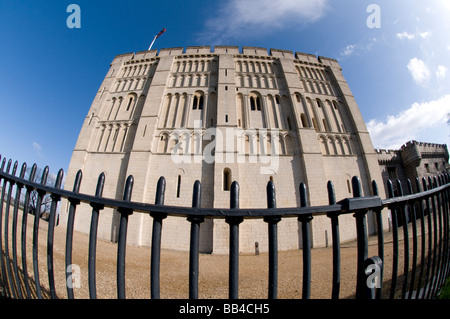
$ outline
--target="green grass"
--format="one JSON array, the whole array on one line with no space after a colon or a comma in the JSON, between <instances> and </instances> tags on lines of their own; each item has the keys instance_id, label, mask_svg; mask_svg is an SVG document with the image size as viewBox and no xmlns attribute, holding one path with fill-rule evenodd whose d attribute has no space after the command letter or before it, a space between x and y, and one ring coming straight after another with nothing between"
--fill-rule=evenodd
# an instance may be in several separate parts
<instances>
[{"instance_id":1,"label":"green grass","mask_svg":"<svg viewBox=\"0 0 450 319\"><path fill-rule=\"evenodd\" d=\"M439 295L439 299L450 299L450 276L446 281Z\"/></svg>"}]
</instances>

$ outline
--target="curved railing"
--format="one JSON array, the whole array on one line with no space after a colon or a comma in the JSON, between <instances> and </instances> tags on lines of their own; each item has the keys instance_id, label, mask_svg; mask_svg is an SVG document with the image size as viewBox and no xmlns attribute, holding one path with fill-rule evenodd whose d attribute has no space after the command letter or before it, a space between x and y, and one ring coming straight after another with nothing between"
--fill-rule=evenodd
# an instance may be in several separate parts
<instances>
[{"instance_id":1,"label":"curved railing","mask_svg":"<svg viewBox=\"0 0 450 319\"><path fill-rule=\"evenodd\" d=\"M389 199L380 199L376 182L372 183L374 196L362 197L361 186L358 176L352 179L353 197L336 202L333 184L329 181L327 186L329 205L311 207L308 203L306 184L299 185L301 207L277 208L275 185L270 181L267 185L267 209L239 209L239 185L234 181L230 187L230 209L201 208L201 184L197 180L193 186L192 208L164 205L165 180L163 176L158 181L155 204L138 203L130 201L134 180L132 175L127 178L122 201L102 197L105 180L104 173L99 176L95 195L79 194L82 172L77 173L72 191L61 189L63 170L59 171L54 186L45 186L49 167L43 170L39 183L35 182L36 164L32 167L28 179L24 178L27 167L24 162L17 177L18 164L3 159L0 171L1 199L0 211L1 295L8 298L42 298L39 274L38 251L38 235L41 212L40 208L44 196L50 194L51 204L48 219L47 250L47 266L49 294L51 298L57 298L55 286L53 241L58 202L65 197L70 204L67 225L65 249L66 279L72 277L73 230L76 209L81 202L88 203L92 208L88 257L89 296L96 299L96 249L99 212L106 207L116 208L120 215L117 255L117 298L125 298L125 257L127 242L128 216L135 213L149 213L153 220L151 246L150 285L152 298L160 298L160 261L162 225L166 216L185 217L190 223L189 278L189 298L198 299L199 239L200 224L207 218L223 218L229 225L229 298L238 298L239 260L239 225L247 219L263 219L268 225L269 272L268 295L270 299L277 298L278 286L278 243L277 225L283 218L297 218L302 226L303 254L302 297L306 299L311 298L311 220L317 215L327 215L330 219L332 234L332 299L339 299L341 267L339 217L351 213L355 219L357 238L357 249L356 298L366 299L381 298L384 289L385 243L383 229L383 214L390 214L392 222L392 265L389 292L389 298L435 298L450 273L449 247L450 237L449 206L450 176L446 174L432 178L415 179L415 194L409 179L406 184L408 195L404 195L400 181L395 181L398 196L394 197L393 184L388 180ZM378 255L368 258L368 234L366 226L366 215L370 210L376 215ZM34 217L32 248L32 265L27 259L27 217ZM399 229L403 234L403 271L399 270ZM30 193L37 191L36 209L33 215L27 214L30 209ZM68 299L74 298L72 285L66 285ZM24 211L20 222L18 211ZM22 193L23 204L18 203ZM410 231L412 231L412 246L410 242ZM402 285L397 284L402 275ZM31 281L30 270L34 275ZM18 247L20 237L20 253Z\"/></svg>"}]
</instances>

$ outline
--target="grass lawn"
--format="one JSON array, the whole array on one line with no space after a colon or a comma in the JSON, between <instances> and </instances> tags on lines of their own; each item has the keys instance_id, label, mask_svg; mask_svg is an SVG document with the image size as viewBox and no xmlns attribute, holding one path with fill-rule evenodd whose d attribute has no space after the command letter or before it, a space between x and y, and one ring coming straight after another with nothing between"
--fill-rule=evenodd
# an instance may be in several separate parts
<instances>
[{"instance_id":1,"label":"grass lawn","mask_svg":"<svg viewBox=\"0 0 450 319\"><path fill-rule=\"evenodd\" d=\"M439 299L450 299L450 278L447 278L446 282L440 294L439 295Z\"/></svg>"}]
</instances>

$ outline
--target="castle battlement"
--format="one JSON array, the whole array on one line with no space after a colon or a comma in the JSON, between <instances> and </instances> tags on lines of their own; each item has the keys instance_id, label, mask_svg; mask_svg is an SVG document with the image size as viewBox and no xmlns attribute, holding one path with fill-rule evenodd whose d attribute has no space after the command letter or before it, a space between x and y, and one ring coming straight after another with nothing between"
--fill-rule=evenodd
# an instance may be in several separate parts
<instances>
[{"instance_id":1,"label":"castle battlement","mask_svg":"<svg viewBox=\"0 0 450 319\"><path fill-rule=\"evenodd\" d=\"M188 46L187 48L179 47L156 49L151 50L134 52L117 55L115 59L119 58L121 59L125 58L138 61L140 60L149 61L152 59L168 56L210 56L222 54L229 54L244 57L275 58L284 58L293 59L299 63L315 65L328 65L340 68L338 61L335 59L311 54L280 49L269 49L258 47L249 47L245 46L241 47L237 46Z\"/></svg>"}]
</instances>

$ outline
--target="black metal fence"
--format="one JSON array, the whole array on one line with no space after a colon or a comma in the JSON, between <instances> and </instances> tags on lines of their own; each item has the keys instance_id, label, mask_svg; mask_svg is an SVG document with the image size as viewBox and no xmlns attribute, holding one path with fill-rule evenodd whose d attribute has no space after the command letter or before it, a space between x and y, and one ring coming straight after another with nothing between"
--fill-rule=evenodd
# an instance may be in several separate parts
<instances>
[{"instance_id":1,"label":"black metal fence","mask_svg":"<svg viewBox=\"0 0 450 319\"><path fill-rule=\"evenodd\" d=\"M277 224L284 218L297 218L302 225L303 261L302 297L308 299L311 295L311 220L317 215L327 215L330 219L332 234L332 299L339 299L341 267L341 249L339 225L339 216L352 213L355 220L357 239L356 298L365 299L382 298L435 298L450 274L449 246L450 174L414 180L415 194L409 180L406 188L408 195L404 195L402 185L397 180L394 186L389 180L387 185L390 199L379 198L376 182L372 183L374 196L362 197L361 186L358 176L352 179L353 197L336 202L333 183L327 182L329 205L309 207L306 186L303 182L299 187L301 202L300 207L276 208L275 185L270 181L267 185L267 209L239 209L239 186L237 182L232 183L230 193L230 209L200 208L201 186L199 181L194 183L192 207L177 207L164 205L165 180L162 176L158 182L155 204L130 202L134 179L131 175L127 178L122 201L102 198L105 175L99 176L96 192L94 196L79 193L83 173L78 171L72 191L62 190L63 170L59 171L54 186L45 186L49 167L44 169L39 183L35 182L36 164L32 167L28 179L24 178L27 167L23 163L20 173L16 176L18 162L13 163L3 158L0 171L1 200L0 211L0 226L1 296L8 298L43 298L39 275L38 248L38 233L42 213L41 204L44 196L50 194L51 204L48 216L47 253L47 264L49 296L56 299L54 267L54 233L57 216L57 206L62 198L66 198L70 204L65 246L66 280L72 277L73 230L75 213L78 205L82 202L92 205L91 226L89 236L88 280L90 298L96 298L96 249L99 212L106 207L115 208L121 214L117 250L117 298L125 298L125 260L128 217L134 213L148 213L154 219L151 243L150 284L151 298L160 298L160 261L162 225L166 216L185 217L190 224L189 279L189 298L198 299L199 263L199 232L201 223L208 218L223 218L229 225L229 298L238 298L239 260L239 224L250 218L262 219L268 224L269 258L268 298L277 298L278 284L278 263ZM390 214L392 223L392 259L391 278L384 278L385 258L385 242L383 230L383 214ZM368 234L365 217L370 210L375 214L377 227L378 255L368 258ZM32 264L27 259L27 231L32 231ZM37 191L37 200L30 215L30 194ZM400 246L403 241L403 271L399 270ZM73 288L67 283L67 298L74 298ZM27 230L27 218L34 218L33 230ZM19 210L23 210L22 221L18 220ZM403 234L403 240L399 239L400 229ZM394 187L398 196L394 198ZM390 279L389 287L384 284Z\"/></svg>"}]
</instances>

